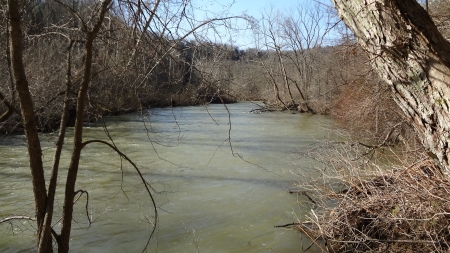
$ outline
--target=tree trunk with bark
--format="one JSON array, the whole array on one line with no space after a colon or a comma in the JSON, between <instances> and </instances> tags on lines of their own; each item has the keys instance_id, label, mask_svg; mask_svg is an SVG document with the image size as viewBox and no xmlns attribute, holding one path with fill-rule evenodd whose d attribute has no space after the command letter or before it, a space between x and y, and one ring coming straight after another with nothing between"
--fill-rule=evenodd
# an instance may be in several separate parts
<instances>
[{"instance_id":1,"label":"tree trunk with bark","mask_svg":"<svg viewBox=\"0 0 450 253\"><path fill-rule=\"evenodd\" d=\"M73 212L74 204L75 188L77 177L79 164L81 155L81 151L84 145L82 141L83 126L85 118L85 110L87 99L87 94L91 78L91 73L93 53L93 43L97 36L105 17L105 15L112 1L113 0L104 0L101 5L100 9L98 10L96 22L92 28L87 33L84 48L83 77L78 91L77 102L76 119L74 129L74 141L72 155L66 182L61 231L59 238L58 253L65 253L69 252L69 246Z\"/></svg>"},{"instance_id":2,"label":"tree trunk with bark","mask_svg":"<svg viewBox=\"0 0 450 253\"><path fill-rule=\"evenodd\" d=\"M68 111L68 100L67 96L62 116L61 131L55 156L54 166L50 183L49 196L47 194L42 157L42 152L35 119L36 117L23 62L21 18L20 14L19 1L7 0L9 24L9 54L11 62L12 81L16 88L20 103L28 150L35 204L38 240L38 252L52 252L52 230L51 226L57 174L59 165L59 158L63 143ZM91 70L93 54L93 43L96 38L112 0L106 0L101 3L97 12L97 16L93 27L86 32L84 70L83 77L78 94L76 119L74 137L74 146L66 184L66 190L64 202L61 234L57 235L53 230L53 234L58 244L58 252L69 252L70 233L73 213L75 189L80 154L83 146L82 139L82 134L87 94L91 77ZM68 48L67 71L67 84L66 97L70 92L70 50L74 42L72 40ZM0 117L5 117L13 108L8 106L8 112ZM0 99L4 100L4 96L0 93Z\"/></svg>"},{"instance_id":3,"label":"tree trunk with bark","mask_svg":"<svg viewBox=\"0 0 450 253\"><path fill-rule=\"evenodd\" d=\"M39 239L43 236L43 233L47 233L47 237L45 252L51 252L51 241L50 230L43 232L43 224L46 211L47 194L42 159L42 152L39 139L32 98L29 89L28 81L25 72L22 56L22 37L21 18L19 10L19 1L11 0L7 2L9 23L9 54L11 61L12 82L14 83L19 98L28 151L29 160L35 204L37 227L37 231Z\"/></svg>"},{"instance_id":4,"label":"tree trunk with bark","mask_svg":"<svg viewBox=\"0 0 450 253\"><path fill-rule=\"evenodd\" d=\"M414 0L332 0L339 13L340 17L355 34L360 45L372 55L371 63L380 76L390 85L395 100L415 129L422 143L432 157L438 160L444 172L450 175L450 43L439 32L425 9Z\"/></svg>"}]
</instances>

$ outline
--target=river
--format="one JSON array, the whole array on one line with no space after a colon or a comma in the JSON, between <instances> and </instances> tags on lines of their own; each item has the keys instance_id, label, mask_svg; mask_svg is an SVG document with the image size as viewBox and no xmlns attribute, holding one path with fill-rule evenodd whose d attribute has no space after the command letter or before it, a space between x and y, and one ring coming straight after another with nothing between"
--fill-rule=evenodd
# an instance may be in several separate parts
<instances>
[{"instance_id":1,"label":"river","mask_svg":"<svg viewBox=\"0 0 450 253\"><path fill-rule=\"evenodd\" d=\"M252 103L237 103L228 105L210 105L206 107L182 107L145 110L142 114L137 113L105 118L105 124L116 146L136 162L145 178L153 187L159 215L156 235L150 242L147 252L274 252L279 253L298 252L310 245L307 238L292 230L273 227L297 221L308 210L302 210L297 203L298 196L285 191L300 179L291 172L311 166L310 161L296 155L295 151L309 148L319 139L327 135L327 130L322 126L328 126L333 122L324 116L281 112L255 114L248 112L258 107ZM85 211L86 197L82 196L76 204L71 242L71 252L141 252L145 246L152 226L153 209L149 198L135 170L124 161L121 169L121 160L112 150L99 144L91 144L84 149L76 188L89 191L89 217L93 222L90 227ZM0 143L0 202L0 219L13 215L33 216L33 202L24 136L20 135L1 136ZM0 252L28 252L34 250L35 241L33 223L22 221L0 225ZM71 147L71 137L69 133L64 151L55 212L60 215L62 207L63 184ZM49 173L54 147L55 134L42 134L46 173ZM108 140L101 123L86 125L84 140L95 139ZM61 228L57 216L53 221L56 232Z\"/></svg>"}]
</instances>

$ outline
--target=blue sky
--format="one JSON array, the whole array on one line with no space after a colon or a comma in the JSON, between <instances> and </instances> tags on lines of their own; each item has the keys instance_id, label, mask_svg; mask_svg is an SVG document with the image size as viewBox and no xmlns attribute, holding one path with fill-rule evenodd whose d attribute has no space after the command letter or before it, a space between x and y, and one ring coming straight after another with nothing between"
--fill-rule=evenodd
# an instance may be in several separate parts
<instances>
[{"instance_id":1,"label":"blue sky","mask_svg":"<svg viewBox=\"0 0 450 253\"><path fill-rule=\"evenodd\" d=\"M257 15L263 10L272 7L276 9L284 10L288 10L300 3L310 3L314 0L274 0L236 0L232 7L231 11L239 14L243 12L243 11L247 11L247 14L252 15ZM333 4L328 0L320 0L321 3L326 4L331 6ZM223 0L218 0L218 2L228 2Z\"/></svg>"},{"instance_id":2,"label":"blue sky","mask_svg":"<svg viewBox=\"0 0 450 253\"><path fill-rule=\"evenodd\" d=\"M212 11L217 11L221 9L225 9L231 6L230 13L232 14L239 15L245 12L249 15L258 15L263 10L272 7L276 9L284 10L288 10L294 6L298 4L315 2L319 2L325 5L333 6L330 0L296 0L298 1L292 0L237 0L194 0L195 5L201 8L208 9Z\"/></svg>"},{"instance_id":3,"label":"blue sky","mask_svg":"<svg viewBox=\"0 0 450 253\"><path fill-rule=\"evenodd\" d=\"M196 0L192 0L193 5L197 8L196 18L200 20L210 18L214 18L218 16L232 16L245 14L257 18L261 17L261 13L272 9L275 11L288 12L295 8L299 5L306 6L314 2L319 2L324 5L333 6L330 0L273 0ZM220 42L234 45L243 48L253 47L252 43L253 43L251 32L250 30L245 31L244 29L238 33L237 32L230 34L221 29L219 29L213 40L217 40L214 42ZM249 27L241 20L236 20L231 23L242 28Z\"/></svg>"}]
</instances>

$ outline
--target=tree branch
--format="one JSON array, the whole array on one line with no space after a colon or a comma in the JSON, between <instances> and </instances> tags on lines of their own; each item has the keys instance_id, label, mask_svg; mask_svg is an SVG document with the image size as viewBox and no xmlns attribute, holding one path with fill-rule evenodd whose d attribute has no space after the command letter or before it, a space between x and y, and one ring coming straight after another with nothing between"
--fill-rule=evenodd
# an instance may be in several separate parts
<instances>
[{"instance_id":1,"label":"tree branch","mask_svg":"<svg viewBox=\"0 0 450 253\"><path fill-rule=\"evenodd\" d=\"M154 198L150 190L149 185L142 174L142 173L136 164L127 156L118 149L118 148L111 144L105 141L101 140L88 140L90 141L83 142L81 146L81 148L83 148L88 145L94 143L98 143L103 144L110 147L112 149L120 156L131 164L134 168L138 174L152 202L154 209L155 215L153 228L146 245L143 250L143 252L146 250L149 244L150 240L153 236L155 232L157 227L158 215L156 203Z\"/></svg>"},{"instance_id":2,"label":"tree branch","mask_svg":"<svg viewBox=\"0 0 450 253\"><path fill-rule=\"evenodd\" d=\"M89 227L91 226L92 222L91 218L90 218L88 209L89 201L89 195L88 191L83 190L79 189L81 190L78 190L73 194L76 195L79 193L80 193L79 197L75 200L74 201L73 203L75 204L83 194L86 194L86 198L87 198L85 207L86 213L89 223Z\"/></svg>"},{"instance_id":3,"label":"tree branch","mask_svg":"<svg viewBox=\"0 0 450 253\"><path fill-rule=\"evenodd\" d=\"M0 220L0 224L14 220L29 220L34 221L37 219L35 218L34 218L26 216L13 216Z\"/></svg>"}]
</instances>

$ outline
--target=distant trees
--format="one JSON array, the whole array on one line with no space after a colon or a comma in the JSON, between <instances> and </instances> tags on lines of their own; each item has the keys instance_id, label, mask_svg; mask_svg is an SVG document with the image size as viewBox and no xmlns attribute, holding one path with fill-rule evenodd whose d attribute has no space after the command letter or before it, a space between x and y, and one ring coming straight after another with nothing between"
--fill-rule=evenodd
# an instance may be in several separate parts
<instances>
[{"instance_id":1,"label":"distant trees","mask_svg":"<svg viewBox=\"0 0 450 253\"><path fill-rule=\"evenodd\" d=\"M93 84L88 91L90 101L87 105L87 120L93 120L97 115L114 114L135 110L141 107L150 105L165 106L175 104L192 104L205 102L209 99L198 99L197 92L203 92L203 86L213 82L205 77L196 65L205 58L199 56L209 42L194 39L193 33L197 32L207 25L212 27L214 22L219 22L221 18L209 21L186 24L186 13L170 13L173 8L182 12L184 7L180 9L177 2L168 1L158 7L154 16L146 17L146 13L151 13L153 6L147 6L143 3L129 6L125 4L116 5L105 14L105 20L102 24L101 31L94 43L93 74L91 80ZM33 80L30 84L30 89L34 95L38 129L42 131L55 130L59 125L59 112L62 106L63 92L60 81L64 79L66 75L64 67L54 68L49 62L64 62L68 38L74 40L72 51L72 81L77 82L81 81L82 51L82 44L80 39L83 35L80 29L82 25L76 16L81 14L88 19L90 2L68 1L33 1L23 6L25 15L21 16L23 24L25 69ZM16 114L1 122L1 132L21 130L17 123L19 119ZM217 65L217 56L229 57L221 52L220 46L210 46L210 54L215 51L216 60L208 62ZM4 96L13 98L14 89L2 90ZM1 70L7 70L7 56L0 62ZM72 115L76 109L72 103L69 109ZM3 103L0 109L6 112L8 107ZM77 93L75 88L70 91L72 98ZM0 73L9 81L8 72ZM142 8L142 11L133 11L129 8ZM6 49L6 41L0 41ZM184 10L188 11L189 5L187 3ZM74 121L69 119L69 123L73 125ZM192 25L192 30L186 29Z\"/></svg>"},{"instance_id":2,"label":"distant trees","mask_svg":"<svg viewBox=\"0 0 450 253\"><path fill-rule=\"evenodd\" d=\"M291 12L283 13L270 10L262 15L258 31L258 37L262 38L262 49L268 52L272 52L267 60L261 60L259 61L266 75L268 82L272 84L274 97L276 102L281 104L284 108L298 110L304 112L323 112L326 106L319 106L319 98L328 92L326 86L327 76L331 71L331 65L327 65L324 57L327 53L325 47L325 39L331 28L330 17L328 13L317 3L311 3L303 5L298 5Z\"/></svg>"},{"instance_id":3,"label":"distant trees","mask_svg":"<svg viewBox=\"0 0 450 253\"><path fill-rule=\"evenodd\" d=\"M335 42L327 40L331 37L330 32L333 28L332 14L320 4L310 4L299 5L289 11L273 10L268 10L262 14L259 20L247 17L254 31L255 48L238 48L232 45L224 45L199 43L197 49L194 64L200 74L210 80L215 80L215 84L221 84L221 90L239 100L264 100L269 106L303 112L322 113L329 113L333 98L338 92L338 87L349 81L342 78L343 69L339 52L340 48L336 46Z\"/></svg>"}]
</instances>

